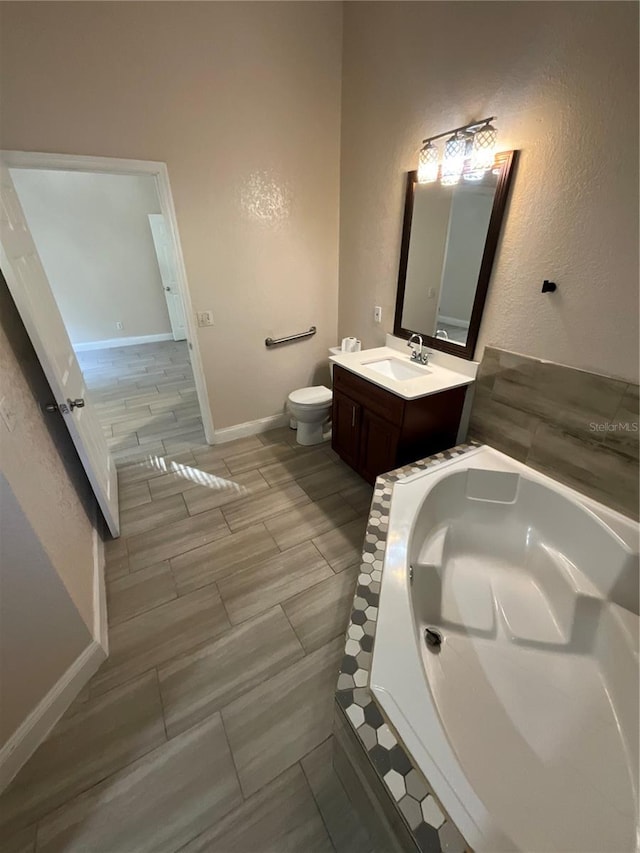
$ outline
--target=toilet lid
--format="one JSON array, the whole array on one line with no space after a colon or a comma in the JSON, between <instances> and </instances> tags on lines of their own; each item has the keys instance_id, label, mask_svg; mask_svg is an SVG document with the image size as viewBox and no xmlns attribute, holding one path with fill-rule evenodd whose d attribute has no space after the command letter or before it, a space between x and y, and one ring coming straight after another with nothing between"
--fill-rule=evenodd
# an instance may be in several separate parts
<instances>
[{"instance_id":1,"label":"toilet lid","mask_svg":"<svg viewBox=\"0 0 640 853\"><path fill-rule=\"evenodd\" d=\"M316 404L327 403L332 400L332 391L324 386L312 386L293 391L289 396L290 402L301 404Z\"/></svg>"}]
</instances>

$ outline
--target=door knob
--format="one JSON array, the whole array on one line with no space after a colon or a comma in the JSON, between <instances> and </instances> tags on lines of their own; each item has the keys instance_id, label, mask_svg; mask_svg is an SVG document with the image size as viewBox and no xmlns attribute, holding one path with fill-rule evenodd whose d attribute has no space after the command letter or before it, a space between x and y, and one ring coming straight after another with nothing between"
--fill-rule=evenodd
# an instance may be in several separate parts
<instances>
[{"instance_id":1,"label":"door knob","mask_svg":"<svg viewBox=\"0 0 640 853\"><path fill-rule=\"evenodd\" d=\"M82 398L77 398L74 400L69 399L67 400L70 410L72 410L75 408L83 408L85 405L85 400Z\"/></svg>"},{"instance_id":2,"label":"door knob","mask_svg":"<svg viewBox=\"0 0 640 853\"><path fill-rule=\"evenodd\" d=\"M165 289L166 291L171 292L171 288L168 286L166 286Z\"/></svg>"}]
</instances>

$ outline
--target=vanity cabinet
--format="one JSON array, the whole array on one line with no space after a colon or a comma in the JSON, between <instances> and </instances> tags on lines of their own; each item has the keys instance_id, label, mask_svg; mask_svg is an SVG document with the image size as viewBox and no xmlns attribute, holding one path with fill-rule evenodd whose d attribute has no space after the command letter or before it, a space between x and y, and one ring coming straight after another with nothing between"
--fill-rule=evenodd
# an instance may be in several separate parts
<instances>
[{"instance_id":1,"label":"vanity cabinet","mask_svg":"<svg viewBox=\"0 0 640 853\"><path fill-rule=\"evenodd\" d=\"M416 399L404 399L335 364L333 374L332 448L340 457L371 484L379 474L455 445L467 386L457 387Z\"/></svg>"}]
</instances>

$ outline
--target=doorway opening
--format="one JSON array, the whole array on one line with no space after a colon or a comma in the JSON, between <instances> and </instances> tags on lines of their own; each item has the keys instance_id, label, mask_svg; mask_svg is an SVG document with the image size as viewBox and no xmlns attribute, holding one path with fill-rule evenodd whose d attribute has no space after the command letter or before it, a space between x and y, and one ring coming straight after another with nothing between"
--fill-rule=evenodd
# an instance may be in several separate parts
<instances>
[{"instance_id":1,"label":"doorway opening","mask_svg":"<svg viewBox=\"0 0 640 853\"><path fill-rule=\"evenodd\" d=\"M189 446L213 443L213 429L165 164L97 158L10 152L4 154L17 194L109 448L118 466L147 456L176 453Z\"/></svg>"}]
</instances>

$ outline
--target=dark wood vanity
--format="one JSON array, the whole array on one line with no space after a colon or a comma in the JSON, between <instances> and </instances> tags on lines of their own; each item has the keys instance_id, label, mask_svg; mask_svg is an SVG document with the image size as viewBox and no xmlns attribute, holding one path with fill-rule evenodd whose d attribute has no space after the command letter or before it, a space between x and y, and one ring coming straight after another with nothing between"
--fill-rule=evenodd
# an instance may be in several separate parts
<instances>
[{"instance_id":1,"label":"dark wood vanity","mask_svg":"<svg viewBox=\"0 0 640 853\"><path fill-rule=\"evenodd\" d=\"M455 445L467 386L457 387L416 399L404 399L336 364L333 374L333 404L332 447L339 456L369 482L373 483L378 475L415 460Z\"/></svg>"}]
</instances>

